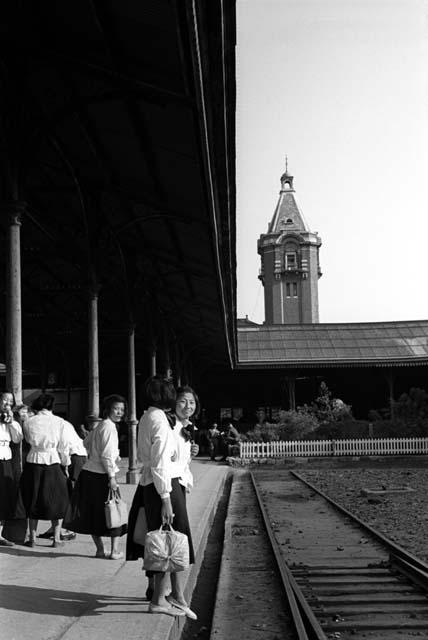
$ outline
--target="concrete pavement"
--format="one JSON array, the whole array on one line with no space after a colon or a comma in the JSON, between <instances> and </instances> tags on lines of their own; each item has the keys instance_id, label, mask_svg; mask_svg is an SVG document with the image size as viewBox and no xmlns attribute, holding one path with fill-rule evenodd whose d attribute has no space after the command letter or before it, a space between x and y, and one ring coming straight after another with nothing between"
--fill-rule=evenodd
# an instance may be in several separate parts
<instances>
[{"instance_id":1,"label":"concrete pavement","mask_svg":"<svg viewBox=\"0 0 428 640\"><path fill-rule=\"evenodd\" d=\"M135 640L163 640L177 638L185 619L148 613L148 604L144 597L147 584L141 561L129 562L95 558L95 548L90 536L78 534L76 540L66 543L62 549L51 548L49 540L38 540L36 547L31 549L19 545L10 548L0 547L0 640L77 640L83 638L94 640L122 639ZM195 459L192 464L195 486L187 501L196 555L195 565L187 572L186 596L191 596L201 562L209 528L230 467L203 459ZM130 506L135 489L133 485L126 485L124 472L119 479L122 496ZM45 531L49 523L40 521L39 532ZM121 549L125 551L125 537L122 537ZM106 539L106 551L110 544Z\"/></svg>"}]
</instances>

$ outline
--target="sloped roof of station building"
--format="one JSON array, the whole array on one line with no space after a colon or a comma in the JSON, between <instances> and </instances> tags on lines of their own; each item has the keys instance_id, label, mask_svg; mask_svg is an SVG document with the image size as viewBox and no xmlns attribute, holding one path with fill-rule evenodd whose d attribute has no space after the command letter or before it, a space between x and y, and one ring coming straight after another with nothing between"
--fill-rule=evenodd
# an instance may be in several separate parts
<instances>
[{"instance_id":1,"label":"sloped roof of station building","mask_svg":"<svg viewBox=\"0 0 428 640\"><path fill-rule=\"evenodd\" d=\"M238 368L286 368L386 366L397 365L407 366L428 364L428 320L407 321L364 323L329 323L305 325L247 325L243 322L238 322Z\"/></svg>"}]
</instances>

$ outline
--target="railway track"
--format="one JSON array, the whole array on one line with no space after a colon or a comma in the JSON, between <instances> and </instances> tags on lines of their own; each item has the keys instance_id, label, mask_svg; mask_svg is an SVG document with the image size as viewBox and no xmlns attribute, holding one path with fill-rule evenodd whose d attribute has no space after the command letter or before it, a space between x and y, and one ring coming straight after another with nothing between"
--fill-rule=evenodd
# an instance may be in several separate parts
<instances>
[{"instance_id":1,"label":"railway track","mask_svg":"<svg viewBox=\"0 0 428 640\"><path fill-rule=\"evenodd\" d=\"M417 637L428 638L428 566L338 505L294 472L271 470L251 474L253 486L289 604L296 636L300 640L331 638L350 639L366 638L390 640L404 640Z\"/></svg>"}]
</instances>

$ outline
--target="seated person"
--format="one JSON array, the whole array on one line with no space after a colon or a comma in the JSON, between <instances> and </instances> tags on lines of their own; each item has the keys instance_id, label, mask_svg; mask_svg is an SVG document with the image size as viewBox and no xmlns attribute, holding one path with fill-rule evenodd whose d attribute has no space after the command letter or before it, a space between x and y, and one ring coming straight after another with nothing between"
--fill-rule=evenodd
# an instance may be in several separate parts
<instances>
[{"instance_id":1,"label":"seated person","mask_svg":"<svg viewBox=\"0 0 428 640\"><path fill-rule=\"evenodd\" d=\"M225 460L227 456L233 456L239 452L239 447L240 435L236 426L236 421L232 420L227 420L225 428L221 434L223 443L223 456L222 460Z\"/></svg>"}]
</instances>

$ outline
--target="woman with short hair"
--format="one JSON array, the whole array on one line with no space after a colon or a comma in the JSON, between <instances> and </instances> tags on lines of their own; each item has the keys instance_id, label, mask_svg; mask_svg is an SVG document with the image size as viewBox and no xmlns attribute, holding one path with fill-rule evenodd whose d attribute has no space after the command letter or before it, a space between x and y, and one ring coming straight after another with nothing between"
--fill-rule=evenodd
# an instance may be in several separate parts
<instances>
[{"instance_id":1,"label":"woman with short hair","mask_svg":"<svg viewBox=\"0 0 428 640\"><path fill-rule=\"evenodd\" d=\"M0 546L13 546L14 543L3 537L3 528L6 520L12 519L16 517L16 511L18 500L18 484L13 466L11 443L17 444L22 441L23 435L21 427L18 422L13 419L13 413L12 409L15 403L13 393L7 391L0 393Z\"/></svg>"},{"instance_id":2,"label":"woman with short hair","mask_svg":"<svg viewBox=\"0 0 428 640\"><path fill-rule=\"evenodd\" d=\"M119 444L117 428L117 424L126 416L127 406L125 398L116 394L104 398L102 413L103 419L87 436L84 441L88 454L88 459L79 474L73 492L70 505L64 524L67 529L79 533L91 535L96 547L95 557L116 560L122 559L124 554L119 549L120 537L126 533L127 529L126 524L116 528L108 529L106 521L104 507L110 491L118 488L116 476L119 471L117 464L119 458ZM105 553L103 537L111 537L111 548L110 553Z\"/></svg>"},{"instance_id":3,"label":"woman with short hair","mask_svg":"<svg viewBox=\"0 0 428 640\"><path fill-rule=\"evenodd\" d=\"M62 418L52 413L55 400L53 395L45 393L40 395L32 404L32 409L37 413L27 420L23 427L25 438L30 447L26 460L21 478L21 492L26 514L29 519L29 539L24 545L31 547L35 546L36 531L39 519L51 521L54 532L53 547L63 546L64 542L60 540L61 523L66 511L69 501L67 485L67 468L70 462L69 453L69 443L64 430L64 422Z\"/></svg>"}]
</instances>

